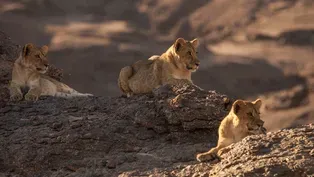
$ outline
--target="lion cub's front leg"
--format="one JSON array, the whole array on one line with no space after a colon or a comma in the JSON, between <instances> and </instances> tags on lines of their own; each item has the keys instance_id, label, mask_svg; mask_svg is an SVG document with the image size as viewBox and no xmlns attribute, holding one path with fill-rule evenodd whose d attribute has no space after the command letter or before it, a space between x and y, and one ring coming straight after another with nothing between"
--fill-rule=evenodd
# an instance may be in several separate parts
<instances>
[{"instance_id":1,"label":"lion cub's front leg","mask_svg":"<svg viewBox=\"0 0 314 177\"><path fill-rule=\"evenodd\" d=\"M223 138L218 141L218 145L214 148L213 147L210 151L203 153L197 154L196 158L199 162L210 161L218 158L229 149L225 147L227 147L231 144L233 143L231 139L225 138L227 139Z\"/></svg>"},{"instance_id":2,"label":"lion cub's front leg","mask_svg":"<svg viewBox=\"0 0 314 177\"><path fill-rule=\"evenodd\" d=\"M231 146L231 145L228 146L221 149L217 152L217 156L219 156L219 157L224 154L228 152L232 149Z\"/></svg>"},{"instance_id":3,"label":"lion cub's front leg","mask_svg":"<svg viewBox=\"0 0 314 177\"><path fill-rule=\"evenodd\" d=\"M11 82L9 87L10 95L10 100L13 101L19 101L23 99L23 95L21 89L21 87L17 84L13 82Z\"/></svg>"},{"instance_id":4,"label":"lion cub's front leg","mask_svg":"<svg viewBox=\"0 0 314 177\"><path fill-rule=\"evenodd\" d=\"M226 146L228 147L222 147L224 148L218 147L213 148L209 151L204 153L197 154L197 157L196 157L199 162L211 161L215 159L219 159L221 155L226 153L230 151L231 150L230 146Z\"/></svg>"},{"instance_id":5,"label":"lion cub's front leg","mask_svg":"<svg viewBox=\"0 0 314 177\"><path fill-rule=\"evenodd\" d=\"M39 77L38 79L32 81L28 84L30 88L30 90L28 92L25 96L25 100L28 101L37 101L39 97L41 94L41 89L39 81Z\"/></svg>"},{"instance_id":6,"label":"lion cub's front leg","mask_svg":"<svg viewBox=\"0 0 314 177\"><path fill-rule=\"evenodd\" d=\"M37 101L39 97L41 94L41 89L39 88L33 88L32 90L31 88L25 96L25 100L28 101Z\"/></svg>"},{"instance_id":7,"label":"lion cub's front leg","mask_svg":"<svg viewBox=\"0 0 314 177\"><path fill-rule=\"evenodd\" d=\"M196 159L200 162L211 161L218 158L217 153L218 149L217 151L217 147L213 148L207 152L202 153L198 154L197 153Z\"/></svg>"}]
</instances>

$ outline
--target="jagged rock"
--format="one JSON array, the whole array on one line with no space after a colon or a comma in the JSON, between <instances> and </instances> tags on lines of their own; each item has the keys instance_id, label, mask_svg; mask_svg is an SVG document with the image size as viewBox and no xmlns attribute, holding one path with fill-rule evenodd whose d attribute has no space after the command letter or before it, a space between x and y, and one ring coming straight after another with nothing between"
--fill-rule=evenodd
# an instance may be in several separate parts
<instances>
[{"instance_id":1,"label":"jagged rock","mask_svg":"<svg viewBox=\"0 0 314 177\"><path fill-rule=\"evenodd\" d=\"M0 61L3 60L8 60L14 62L14 61L18 56L19 53L18 53L21 47L13 42L12 42L10 37L9 37L4 33L1 30L0 32Z\"/></svg>"},{"instance_id":2,"label":"jagged rock","mask_svg":"<svg viewBox=\"0 0 314 177\"><path fill-rule=\"evenodd\" d=\"M286 129L275 132L268 133L266 136L254 136L248 137L239 143L232 145L233 150L221 157L225 159L215 166L211 171L210 175L220 175L225 176L239 174L248 175L259 174L263 176L301 176L314 175L314 157L310 154L314 147L314 124L291 129Z\"/></svg>"},{"instance_id":3,"label":"jagged rock","mask_svg":"<svg viewBox=\"0 0 314 177\"><path fill-rule=\"evenodd\" d=\"M314 176L314 140L314 124L307 125L294 128L286 129L275 132L271 132L266 135L256 135L247 137L237 143L231 145L231 151L228 152L222 155L222 160L218 163L196 163L184 166L178 166L171 169L157 169L150 171L127 172L120 175L122 177L137 176L148 176L152 177L163 176L175 177L202 176L206 177L213 176L276 176L280 177L293 176Z\"/></svg>"},{"instance_id":4,"label":"jagged rock","mask_svg":"<svg viewBox=\"0 0 314 177\"><path fill-rule=\"evenodd\" d=\"M20 46L11 41L11 38L1 31L0 32L0 107L4 106L9 97L9 92L7 88L7 86L11 78L11 73L14 60L18 57L18 51L20 50Z\"/></svg>"},{"instance_id":5,"label":"jagged rock","mask_svg":"<svg viewBox=\"0 0 314 177\"><path fill-rule=\"evenodd\" d=\"M177 163L194 161L196 152L205 150L206 146L199 143L213 143L217 141L217 129L221 120L229 112L231 101L225 96L215 92L202 90L197 87L186 85L180 89L166 85L157 89L153 93L135 96L130 98L121 97L115 98L96 97L67 99L48 97L41 97L36 103L23 101L18 103L9 103L4 107L0 109L0 158L1 165L0 174L7 174L25 176L39 175L44 176L84 176L88 175L113 176L126 171L138 169L146 170L157 167L166 167Z\"/></svg>"}]
</instances>

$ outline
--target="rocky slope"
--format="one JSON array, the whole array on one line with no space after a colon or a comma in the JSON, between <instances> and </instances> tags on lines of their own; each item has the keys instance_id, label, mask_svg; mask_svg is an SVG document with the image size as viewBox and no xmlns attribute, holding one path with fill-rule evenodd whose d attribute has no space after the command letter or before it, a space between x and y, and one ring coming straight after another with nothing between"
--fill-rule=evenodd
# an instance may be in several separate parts
<instances>
[{"instance_id":1,"label":"rocky slope","mask_svg":"<svg viewBox=\"0 0 314 177\"><path fill-rule=\"evenodd\" d=\"M13 65L14 61L18 56L19 46L13 42L11 40L7 35L0 31L0 80L0 107L1 107L8 101L9 97L9 93L7 87L8 84L11 79L11 72Z\"/></svg>"},{"instance_id":2,"label":"rocky slope","mask_svg":"<svg viewBox=\"0 0 314 177\"><path fill-rule=\"evenodd\" d=\"M201 177L210 176L264 176L297 177L314 176L314 124L307 125L268 133L266 135L250 136L237 143L230 146L230 151L222 155L222 160L217 163L203 163L190 165L180 166L179 165L175 168L164 170L166 169L160 169L153 171L144 172L140 171L126 172L120 175L120 177L135 176L148 176L152 177L163 176L176 177L203 176Z\"/></svg>"},{"instance_id":3,"label":"rocky slope","mask_svg":"<svg viewBox=\"0 0 314 177\"><path fill-rule=\"evenodd\" d=\"M9 103L0 109L0 175L30 176L115 176L128 170L147 170L159 167L166 167L178 163L193 162L196 153L207 149L207 143L214 143L217 139L217 129L221 120L227 113L230 108L230 104L227 97L214 92L202 91L195 87L173 88L166 86L156 90L153 94L138 96L131 98L114 97L110 98L99 97L70 99L70 100L47 97L33 103L23 101L19 103Z\"/></svg>"}]
</instances>

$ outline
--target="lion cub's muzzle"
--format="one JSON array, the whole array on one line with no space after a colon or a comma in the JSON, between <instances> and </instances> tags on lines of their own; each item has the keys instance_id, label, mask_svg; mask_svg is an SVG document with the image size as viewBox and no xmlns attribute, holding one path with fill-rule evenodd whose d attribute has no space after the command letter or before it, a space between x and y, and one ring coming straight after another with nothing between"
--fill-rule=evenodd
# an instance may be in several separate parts
<instances>
[{"instance_id":1,"label":"lion cub's muzzle","mask_svg":"<svg viewBox=\"0 0 314 177\"><path fill-rule=\"evenodd\" d=\"M36 70L40 73L46 73L48 71L48 67L49 65L48 64L44 64L44 66L42 66L36 67Z\"/></svg>"},{"instance_id":2,"label":"lion cub's muzzle","mask_svg":"<svg viewBox=\"0 0 314 177\"><path fill-rule=\"evenodd\" d=\"M248 130L249 134L253 135L266 134L267 131L266 128L265 128L262 126L258 126L253 128L248 128Z\"/></svg>"},{"instance_id":3,"label":"lion cub's muzzle","mask_svg":"<svg viewBox=\"0 0 314 177\"><path fill-rule=\"evenodd\" d=\"M267 129L265 127L261 126L260 129L261 134L266 134L267 133Z\"/></svg>"},{"instance_id":4,"label":"lion cub's muzzle","mask_svg":"<svg viewBox=\"0 0 314 177\"><path fill-rule=\"evenodd\" d=\"M255 126L248 126L248 130L250 134L256 135L261 134L266 134L267 132L266 128L264 127L263 126L264 122L261 120L259 120L256 124Z\"/></svg>"},{"instance_id":5,"label":"lion cub's muzzle","mask_svg":"<svg viewBox=\"0 0 314 177\"><path fill-rule=\"evenodd\" d=\"M191 64L191 65L186 67L187 69L193 72L194 72L199 68L200 62L198 61L194 62L196 63Z\"/></svg>"}]
</instances>

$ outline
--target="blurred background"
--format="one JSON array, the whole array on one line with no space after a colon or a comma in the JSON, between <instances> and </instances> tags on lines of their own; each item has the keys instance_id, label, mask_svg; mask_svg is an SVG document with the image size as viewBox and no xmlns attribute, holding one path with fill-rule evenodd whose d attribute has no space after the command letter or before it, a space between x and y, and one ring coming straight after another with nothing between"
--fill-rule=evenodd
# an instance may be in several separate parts
<instances>
[{"instance_id":1,"label":"blurred background","mask_svg":"<svg viewBox=\"0 0 314 177\"><path fill-rule=\"evenodd\" d=\"M138 60L147 59L152 55L164 53L179 36L189 40L198 37L201 43L199 50L200 68L192 77L194 83L207 90L215 90L230 97L253 100L259 97L263 100L262 117L265 121L266 127L271 131L295 125L314 122L314 49L314 0L161 0L0 0L0 28L14 40L21 45L31 42L39 46L46 44L51 48L48 57L51 63L64 70L64 82L81 92L87 92L102 96L117 96L121 94L117 84L118 75L121 68Z\"/></svg>"}]
</instances>

